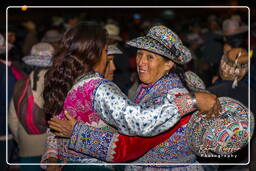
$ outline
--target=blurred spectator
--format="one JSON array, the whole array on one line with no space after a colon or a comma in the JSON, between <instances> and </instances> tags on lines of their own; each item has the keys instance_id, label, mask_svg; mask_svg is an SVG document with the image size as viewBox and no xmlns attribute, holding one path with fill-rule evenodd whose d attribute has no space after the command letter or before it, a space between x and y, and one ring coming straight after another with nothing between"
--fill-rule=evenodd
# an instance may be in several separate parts
<instances>
[{"instance_id":1,"label":"blurred spectator","mask_svg":"<svg viewBox=\"0 0 256 171\"><path fill-rule=\"evenodd\" d=\"M80 22L80 18L76 15L72 14L67 14L65 18L65 23L64 24L65 30L67 30L74 27Z\"/></svg>"},{"instance_id":2,"label":"blurred spectator","mask_svg":"<svg viewBox=\"0 0 256 171\"><path fill-rule=\"evenodd\" d=\"M25 39L23 43L23 45L22 49L23 55L29 55L30 51L30 50L34 44L36 44L38 42L37 35L36 24L32 21L28 21L21 24L26 28L27 32Z\"/></svg>"},{"instance_id":3,"label":"blurred spectator","mask_svg":"<svg viewBox=\"0 0 256 171\"><path fill-rule=\"evenodd\" d=\"M21 51L16 45L16 41L17 37L16 36L17 28L15 26L11 25L8 28L7 36L8 38L8 50L9 48L8 54L8 58L10 58L10 60L15 61L21 61Z\"/></svg>"},{"instance_id":4,"label":"blurred spectator","mask_svg":"<svg viewBox=\"0 0 256 171\"><path fill-rule=\"evenodd\" d=\"M6 139L8 140L8 159L7 159L9 162L13 162L11 159L13 153L15 149L13 145L13 142L11 133L9 130L6 138L6 104L6 102L8 107L10 103L9 103L12 96L14 84L15 84L16 80L11 70L11 66L12 62L8 60L7 62L6 59L6 49L4 37L0 33L0 95L1 93L0 100L0 151L1 149L0 158L0 163L1 161L0 170L2 171L6 171L8 170L8 166L6 163ZM6 79L6 68L7 66L7 71L8 77ZM7 80L8 86L8 90L7 92L6 82ZM6 99L6 95L7 97L7 102Z\"/></svg>"},{"instance_id":5,"label":"blurred spectator","mask_svg":"<svg viewBox=\"0 0 256 171\"><path fill-rule=\"evenodd\" d=\"M222 56L219 68L219 75L217 80L215 79L216 84L208 89L211 92L215 94L219 97L224 96L233 98L239 101L248 107L248 93L250 88L250 98L251 102L250 109L255 115L256 111L256 96L255 91L248 86L244 81L241 81L247 73L248 69L248 60L249 52L247 52L248 47L245 41L247 40L243 33L247 32L247 27L243 26L240 26L237 20L228 19L223 22L223 33L225 37L224 52L223 56ZM228 162L248 162L248 154L247 147L246 147L235 154L239 156L235 159L229 159ZM241 166L236 168L238 169L245 168ZM220 168L224 169L227 167L222 167ZM254 134L253 138L254 140L255 136Z\"/></svg>"},{"instance_id":6,"label":"blurred spectator","mask_svg":"<svg viewBox=\"0 0 256 171\"><path fill-rule=\"evenodd\" d=\"M113 80L124 93L126 94L128 93L128 89L130 86L130 75L129 56L129 49L120 42L122 40L120 36L119 37L120 31L120 29L118 25L112 24L106 24L104 27L106 30L108 34L108 44L117 46L123 53L124 54L115 54L116 58L115 56L114 61L116 66L116 70L114 76L114 80Z\"/></svg>"},{"instance_id":7,"label":"blurred spectator","mask_svg":"<svg viewBox=\"0 0 256 171\"><path fill-rule=\"evenodd\" d=\"M208 75L210 78L217 73L219 64L223 51L223 45L222 41L223 37L220 33L220 30L218 20L216 16L212 15L208 17L208 30L206 33L202 34L203 42L203 44L201 49L202 53L202 57L209 67L209 71L207 71Z\"/></svg>"},{"instance_id":8,"label":"blurred spectator","mask_svg":"<svg viewBox=\"0 0 256 171\"><path fill-rule=\"evenodd\" d=\"M54 53L54 47L47 43L38 43L32 47L31 51L31 55L23 57L23 61L28 65L33 66L33 70L30 75L20 80L15 84L14 91L9 110L9 116L8 120L10 128L13 134L15 140L18 144L19 150L20 163L40 163L41 157L44 151L44 147L46 142L46 129L47 125L46 120L42 106L43 106L43 102L42 93L44 85L44 76L46 72L48 67L51 66L52 62L51 60ZM20 171L34 171L41 170L40 166L30 166L22 165ZM28 118L34 118L28 122Z\"/></svg>"},{"instance_id":9,"label":"blurred spectator","mask_svg":"<svg viewBox=\"0 0 256 171\"><path fill-rule=\"evenodd\" d=\"M55 29L50 29L52 30L48 30L44 35L41 41L41 42L45 42L49 43L54 47L55 51L58 51L60 47L60 41L63 35L57 30Z\"/></svg>"}]
</instances>

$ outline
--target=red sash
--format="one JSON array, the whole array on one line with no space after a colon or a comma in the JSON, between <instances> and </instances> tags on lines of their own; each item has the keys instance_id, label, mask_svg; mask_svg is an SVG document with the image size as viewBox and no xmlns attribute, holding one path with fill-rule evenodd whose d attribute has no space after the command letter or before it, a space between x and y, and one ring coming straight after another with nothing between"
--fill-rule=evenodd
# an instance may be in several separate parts
<instances>
[{"instance_id":1,"label":"red sash","mask_svg":"<svg viewBox=\"0 0 256 171\"><path fill-rule=\"evenodd\" d=\"M150 150L152 148L165 141L179 128L187 123L190 119L191 115L186 115L188 116L183 117L175 126L168 131L159 135L152 137L131 137L120 134L119 134L117 143L116 144L115 152L113 162L125 162L134 160L140 157Z\"/></svg>"}]
</instances>

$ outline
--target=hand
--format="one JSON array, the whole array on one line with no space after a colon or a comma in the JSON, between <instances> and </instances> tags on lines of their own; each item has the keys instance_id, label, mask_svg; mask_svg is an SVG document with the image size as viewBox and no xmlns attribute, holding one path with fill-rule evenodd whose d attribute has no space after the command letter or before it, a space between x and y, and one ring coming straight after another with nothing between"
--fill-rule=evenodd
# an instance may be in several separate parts
<instances>
[{"instance_id":1,"label":"hand","mask_svg":"<svg viewBox=\"0 0 256 171\"><path fill-rule=\"evenodd\" d=\"M207 118L208 119L216 117L219 117L221 109L221 106L219 101L216 95L210 93L200 92L196 92L195 95L198 107L199 107L200 113L205 113Z\"/></svg>"},{"instance_id":2,"label":"hand","mask_svg":"<svg viewBox=\"0 0 256 171\"><path fill-rule=\"evenodd\" d=\"M48 121L49 125L50 128L56 131L54 134L57 136L61 137L70 138L76 121L66 110L64 113L66 117L69 120L63 120L56 118L52 118L50 119L52 120Z\"/></svg>"},{"instance_id":3,"label":"hand","mask_svg":"<svg viewBox=\"0 0 256 171\"><path fill-rule=\"evenodd\" d=\"M61 171L61 167L57 165L47 165L46 171ZM57 159L52 157L51 156L48 160L47 158L47 163L57 163Z\"/></svg>"}]
</instances>

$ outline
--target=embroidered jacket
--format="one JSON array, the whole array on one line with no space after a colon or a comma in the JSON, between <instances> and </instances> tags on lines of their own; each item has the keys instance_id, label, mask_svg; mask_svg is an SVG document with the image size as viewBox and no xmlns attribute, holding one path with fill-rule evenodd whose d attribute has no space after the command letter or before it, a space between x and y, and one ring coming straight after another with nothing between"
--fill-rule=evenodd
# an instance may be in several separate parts
<instances>
[{"instance_id":1,"label":"embroidered jacket","mask_svg":"<svg viewBox=\"0 0 256 171\"><path fill-rule=\"evenodd\" d=\"M83 132L80 137L75 135L76 139L72 138L70 145L71 149L68 149L69 139L57 138L49 131L46 151L42 159L44 161L51 156L59 159L80 162L100 162L97 160L92 158L90 153L88 157L82 153L81 153L86 146L86 142L92 145L99 145L101 149L101 154L97 158L102 159L106 158L107 154L112 152L108 150L108 145L117 141L112 136L118 136L116 130L105 124L106 122L123 134L136 136L153 136L163 132L174 126L184 114L194 110L188 95L184 96L176 97L178 93L182 94L187 93L184 88L180 88L181 84L176 81L173 81L173 90L176 89L177 91L168 92L169 87L161 87L161 80L159 80L159 88L156 86L152 86L152 90L159 91L160 89L167 90L158 96L147 96L149 99L154 101L154 103L145 103L135 104L128 99L114 83L104 79L98 73L90 73L78 81L69 92L64 102L63 110L57 117L65 120L64 111L67 110L78 120L78 123L84 123L88 126L106 132L104 137L100 137L101 135L92 134L87 136L87 132ZM99 144L99 141L91 141L91 138L101 138L105 144ZM164 140L158 137L158 141L151 142L152 147L163 141ZM81 127L77 125L74 132L80 132ZM166 139L169 137L166 132L162 136ZM182 102L184 98L188 98L187 104ZM146 149L139 153L146 153L150 149ZM76 145L76 149L72 150L72 144ZM188 106L188 109L184 110L184 106ZM136 137L139 139L143 137Z\"/></svg>"},{"instance_id":2,"label":"embroidered jacket","mask_svg":"<svg viewBox=\"0 0 256 171\"><path fill-rule=\"evenodd\" d=\"M176 125L166 132L156 136L150 137L133 137L120 134L113 130L110 126L106 126L104 129L95 128L87 125L82 122L77 122L72 133L72 136L70 141L69 148L104 161L113 162L125 162L137 159L136 162L143 163L162 163L166 162L175 163L195 163L195 156L189 149L185 138L186 124L190 120L190 115L189 115L182 118ZM175 74L171 74L165 76L150 86L140 85L135 100L137 104L149 106L155 105L161 103L168 93L177 96L173 99L173 103L178 107L179 113L187 113L193 110L192 107L190 96L186 95L188 92L183 86L179 78Z\"/></svg>"}]
</instances>

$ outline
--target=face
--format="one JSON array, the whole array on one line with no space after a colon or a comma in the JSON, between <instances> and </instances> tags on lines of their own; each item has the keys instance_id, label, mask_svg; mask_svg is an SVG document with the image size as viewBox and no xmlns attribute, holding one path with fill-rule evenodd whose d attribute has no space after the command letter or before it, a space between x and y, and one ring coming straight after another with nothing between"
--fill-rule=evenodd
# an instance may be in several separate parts
<instances>
[{"instance_id":1,"label":"face","mask_svg":"<svg viewBox=\"0 0 256 171\"><path fill-rule=\"evenodd\" d=\"M173 66L175 64L170 60L166 60L161 56L151 52L149 52L145 50L138 50L137 53L136 60L137 66L137 70L139 77L140 80L145 84L150 84L155 82L158 80L167 73L168 73Z\"/></svg>"},{"instance_id":2,"label":"face","mask_svg":"<svg viewBox=\"0 0 256 171\"><path fill-rule=\"evenodd\" d=\"M104 77L109 80L113 80L114 74L114 72L116 69L114 62L114 56L112 55L108 55L110 56L107 56L106 68L105 72Z\"/></svg>"},{"instance_id":3,"label":"face","mask_svg":"<svg viewBox=\"0 0 256 171\"><path fill-rule=\"evenodd\" d=\"M16 34L13 32L9 32L8 35L8 42L12 44L16 41Z\"/></svg>"},{"instance_id":4,"label":"face","mask_svg":"<svg viewBox=\"0 0 256 171\"><path fill-rule=\"evenodd\" d=\"M104 75L105 69L106 69L107 57L107 46L106 44L102 50L101 56L99 62L95 65L94 70L95 71L103 75Z\"/></svg>"}]
</instances>

